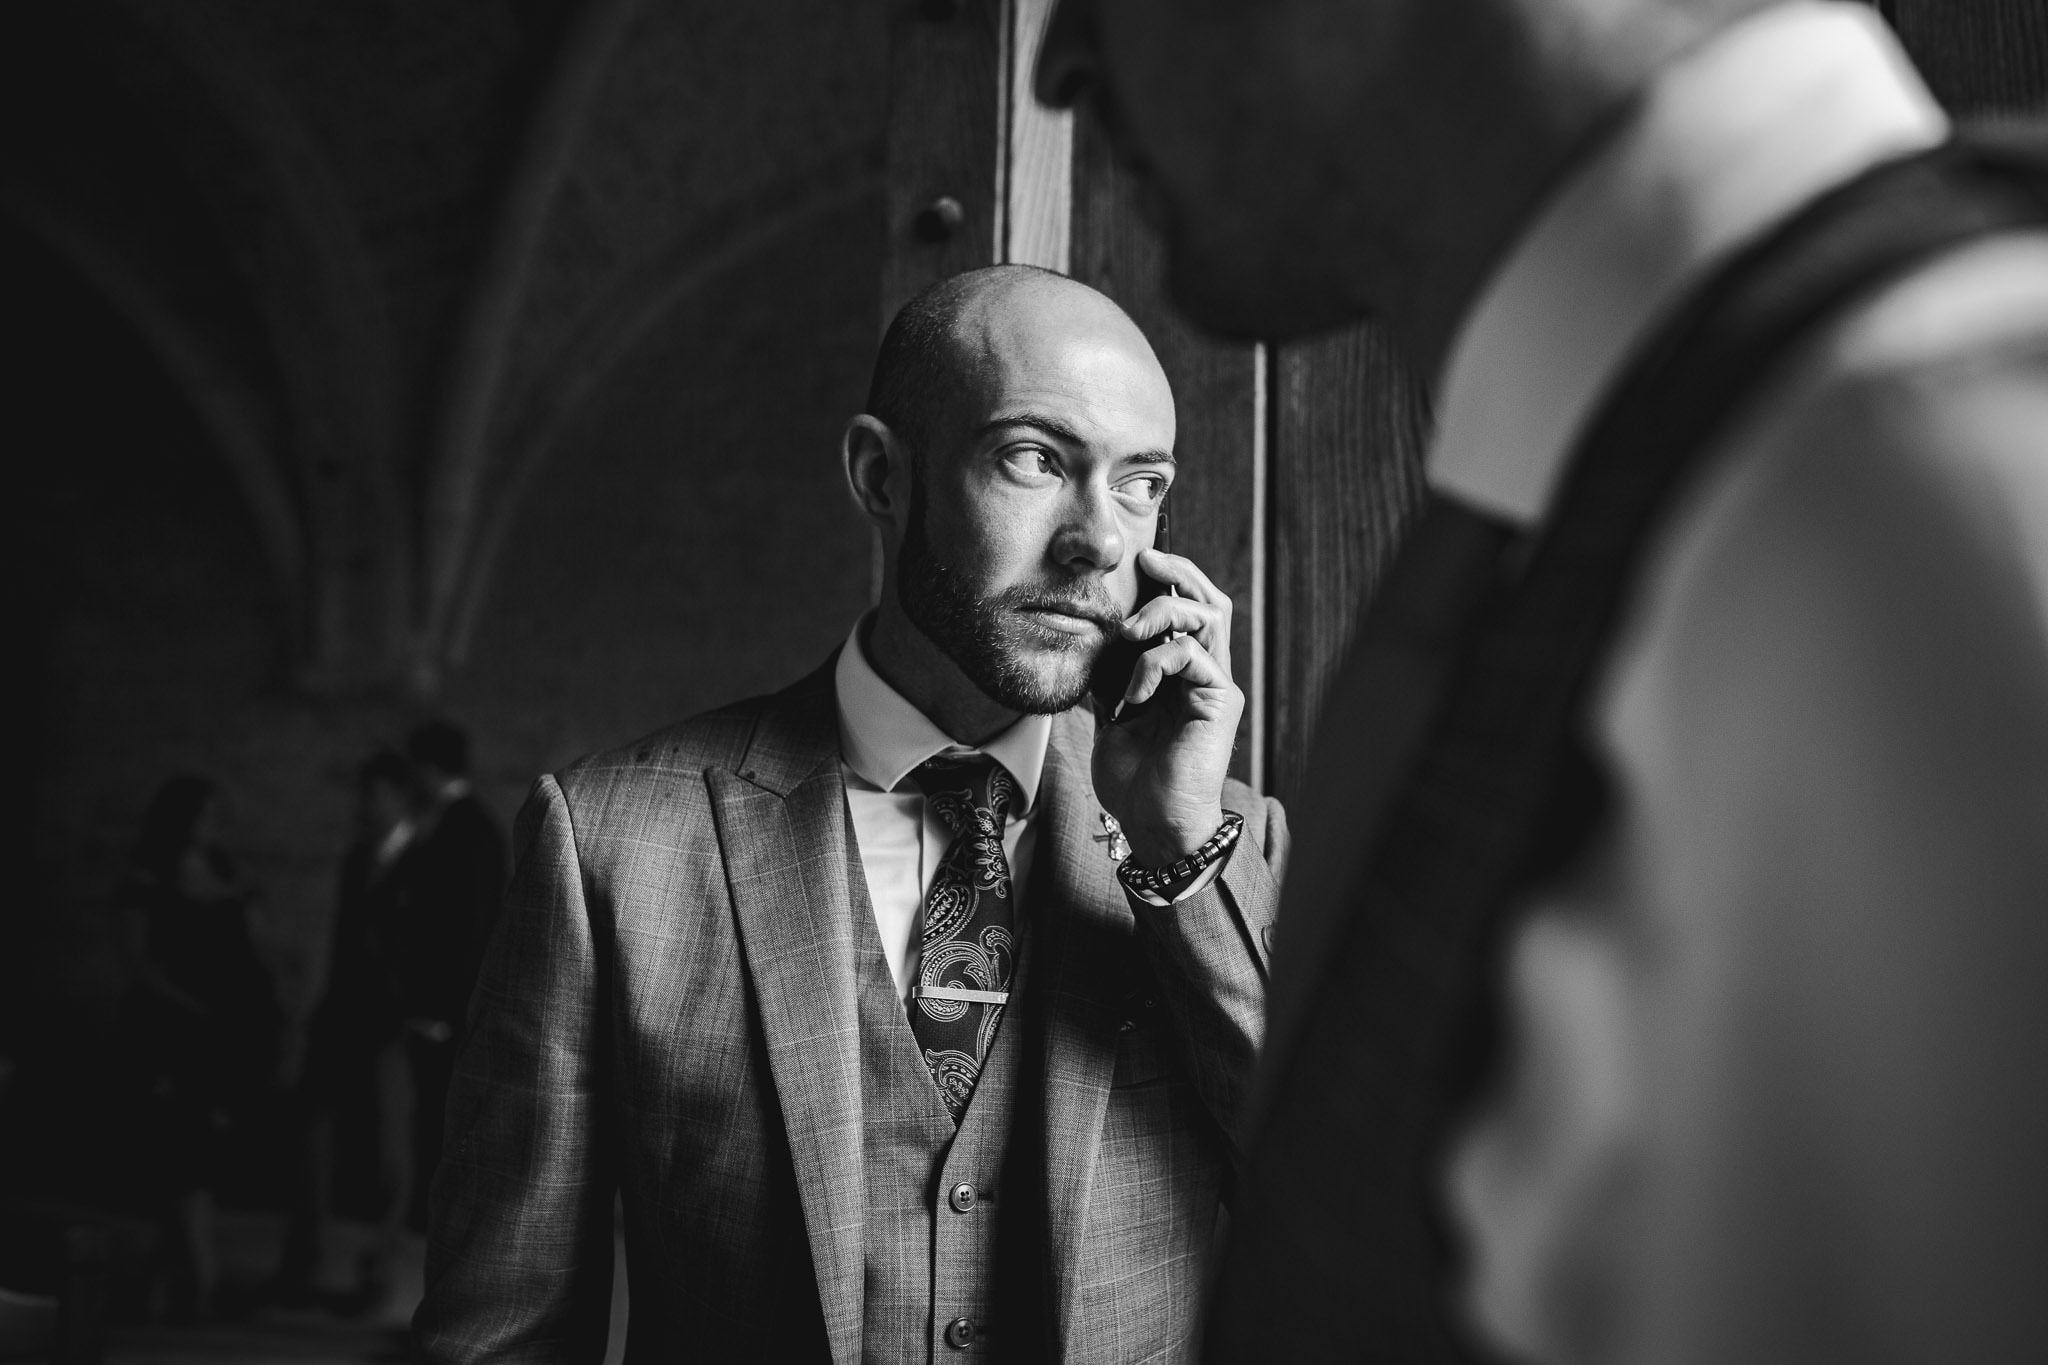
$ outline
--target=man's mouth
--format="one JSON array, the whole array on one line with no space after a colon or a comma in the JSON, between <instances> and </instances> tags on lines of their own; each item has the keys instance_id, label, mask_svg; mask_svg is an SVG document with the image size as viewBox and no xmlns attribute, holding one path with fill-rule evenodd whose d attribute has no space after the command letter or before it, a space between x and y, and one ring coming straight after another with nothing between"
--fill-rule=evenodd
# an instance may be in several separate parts
<instances>
[{"instance_id":1,"label":"man's mouth","mask_svg":"<svg viewBox=\"0 0 2048 1365\"><path fill-rule=\"evenodd\" d=\"M1069 635L1084 637L1113 633L1120 621L1118 617L1097 607L1080 603L1054 602L1039 602L1020 606L1018 610L1039 625Z\"/></svg>"}]
</instances>

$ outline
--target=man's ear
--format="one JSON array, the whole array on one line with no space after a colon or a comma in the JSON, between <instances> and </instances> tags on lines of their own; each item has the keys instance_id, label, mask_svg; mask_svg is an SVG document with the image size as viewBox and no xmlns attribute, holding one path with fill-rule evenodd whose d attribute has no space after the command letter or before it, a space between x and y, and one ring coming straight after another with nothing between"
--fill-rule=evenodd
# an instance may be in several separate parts
<instances>
[{"instance_id":1,"label":"man's ear","mask_svg":"<svg viewBox=\"0 0 2048 1365\"><path fill-rule=\"evenodd\" d=\"M863 412L849 420L842 439L842 457L849 490L860 511L884 531L899 530L907 517L911 449L884 421Z\"/></svg>"}]
</instances>

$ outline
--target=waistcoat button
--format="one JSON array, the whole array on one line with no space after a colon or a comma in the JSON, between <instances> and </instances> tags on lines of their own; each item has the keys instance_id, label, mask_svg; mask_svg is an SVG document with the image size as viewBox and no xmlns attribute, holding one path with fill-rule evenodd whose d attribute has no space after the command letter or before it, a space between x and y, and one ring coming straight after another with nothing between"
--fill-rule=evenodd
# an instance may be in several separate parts
<instances>
[{"instance_id":1,"label":"waistcoat button","mask_svg":"<svg viewBox=\"0 0 2048 1365\"><path fill-rule=\"evenodd\" d=\"M967 1182L961 1182L953 1186L949 1194L949 1201L955 1212L964 1213L972 1210L976 1203L977 1193L974 1185Z\"/></svg>"},{"instance_id":2,"label":"waistcoat button","mask_svg":"<svg viewBox=\"0 0 2048 1365\"><path fill-rule=\"evenodd\" d=\"M964 1349L974 1341L975 1329L973 1322L964 1316L951 1321L945 1329L945 1339L949 1345L957 1349Z\"/></svg>"}]
</instances>

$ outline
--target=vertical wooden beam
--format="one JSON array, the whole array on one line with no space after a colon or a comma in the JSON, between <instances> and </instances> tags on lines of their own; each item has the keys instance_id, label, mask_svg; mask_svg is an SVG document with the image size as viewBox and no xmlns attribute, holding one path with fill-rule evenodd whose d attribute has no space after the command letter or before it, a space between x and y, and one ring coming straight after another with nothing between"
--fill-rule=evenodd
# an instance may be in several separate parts
<instances>
[{"instance_id":1,"label":"vertical wooden beam","mask_svg":"<svg viewBox=\"0 0 2048 1365\"><path fill-rule=\"evenodd\" d=\"M1274 354L1266 344L1253 347L1253 436L1250 491L1251 551L1248 609L1255 613L1248 630L1248 657L1240 666L1247 699L1247 737L1249 760L1246 781L1261 791L1270 792L1273 775L1271 718L1274 707L1270 661L1273 631L1273 595L1269 569L1273 526L1270 493L1270 460L1273 428L1272 383Z\"/></svg>"},{"instance_id":2,"label":"vertical wooden beam","mask_svg":"<svg viewBox=\"0 0 2048 1365\"><path fill-rule=\"evenodd\" d=\"M1110 295L1129 312L1151 341L1174 389L1179 420L1176 454L1181 466L1170 504L1173 550L1195 560L1235 602L1232 654L1234 673L1249 697L1232 771L1244 780L1264 779L1264 752L1254 741L1254 716L1262 739L1264 698L1255 691L1268 629L1253 566L1264 563L1264 525L1257 493L1266 426L1260 347L1222 342L1198 332L1174 310L1164 288L1165 245L1137 213L1135 192L1093 121L1083 119L1074 134L1071 274Z\"/></svg>"},{"instance_id":3,"label":"vertical wooden beam","mask_svg":"<svg viewBox=\"0 0 2048 1365\"><path fill-rule=\"evenodd\" d=\"M1322 700L1348 650L1356 620L1376 588L1423 493L1422 453L1427 424L1427 401L1382 330L1362 323L1326 338L1280 347L1275 358L1271 474L1271 548L1270 791L1286 800L1299 793Z\"/></svg>"},{"instance_id":4,"label":"vertical wooden beam","mask_svg":"<svg viewBox=\"0 0 2048 1365\"><path fill-rule=\"evenodd\" d=\"M1004 26L1006 63L1003 210L997 253L1002 261L1035 265L1064 274L1069 272L1072 205L1073 111L1051 111L1038 103L1031 92L1032 73L1055 0L1009 0Z\"/></svg>"}]
</instances>

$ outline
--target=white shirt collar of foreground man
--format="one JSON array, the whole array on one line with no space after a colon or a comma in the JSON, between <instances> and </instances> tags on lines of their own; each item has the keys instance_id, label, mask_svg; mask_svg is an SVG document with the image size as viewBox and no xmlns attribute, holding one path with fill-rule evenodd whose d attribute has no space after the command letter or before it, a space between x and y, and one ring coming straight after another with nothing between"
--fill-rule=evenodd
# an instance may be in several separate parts
<instances>
[{"instance_id":1,"label":"white shirt collar of foreground man","mask_svg":"<svg viewBox=\"0 0 2048 1365\"><path fill-rule=\"evenodd\" d=\"M862 646L869 617L863 617L849 636L837 659L835 681L844 760L854 773L880 791L892 791L922 763L943 751L968 747L943 732L874 670ZM1011 812L1012 819L1026 815L1035 807L1052 726L1051 716L1028 714L986 744L975 747L1001 764L1016 782L1024 799L1023 809Z\"/></svg>"},{"instance_id":2,"label":"white shirt collar of foreground man","mask_svg":"<svg viewBox=\"0 0 2048 1365\"><path fill-rule=\"evenodd\" d=\"M1575 440L1631 351L1698 277L1817 194L1884 159L1934 145L1946 137L1950 126L1879 16L1865 5L1798 0L1761 11L1721 32L1660 73L1593 157L1570 176L1482 291L1451 352L1440 390L1438 432L1427 463L1432 487L1476 508L1528 526L1542 520Z\"/></svg>"}]
</instances>

